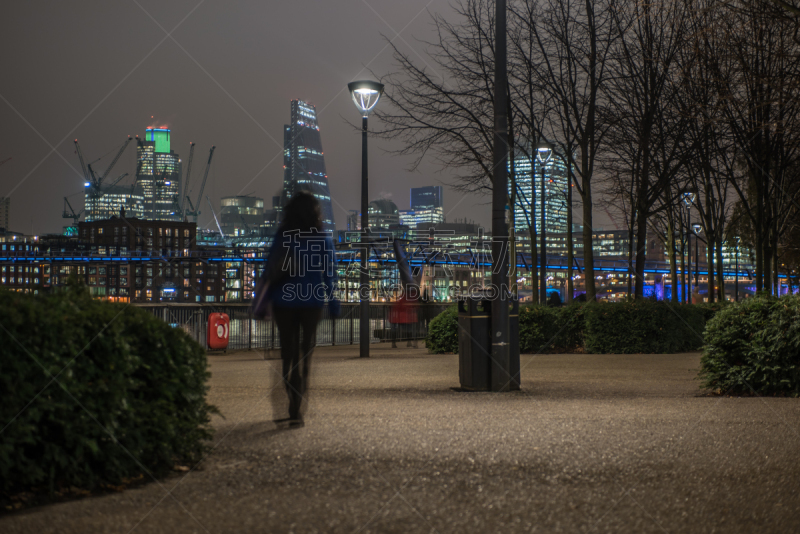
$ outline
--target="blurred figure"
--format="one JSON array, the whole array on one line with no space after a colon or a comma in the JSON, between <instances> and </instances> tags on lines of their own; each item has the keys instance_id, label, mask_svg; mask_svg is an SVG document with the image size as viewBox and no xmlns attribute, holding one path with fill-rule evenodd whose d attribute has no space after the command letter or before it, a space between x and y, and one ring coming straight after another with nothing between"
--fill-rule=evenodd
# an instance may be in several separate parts
<instances>
[{"instance_id":1,"label":"blurred figure","mask_svg":"<svg viewBox=\"0 0 800 534\"><path fill-rule=\"evenodd\" d=\"M312 354L316 343L316 331L326 300L330 302L331 316L338 316L339 304L333 295L336 279L335 255L333 242L330 236L322 232L321 209L317 199L309 192L297 192L284 207L284 218L270 249L261 282L267 301L271 303L272 313L280 334L283 381L289 401L288 418L276 419L276 423L288 422L290 429L303 426L304 399L307 389Z\"/></svg>"}]
</instances>

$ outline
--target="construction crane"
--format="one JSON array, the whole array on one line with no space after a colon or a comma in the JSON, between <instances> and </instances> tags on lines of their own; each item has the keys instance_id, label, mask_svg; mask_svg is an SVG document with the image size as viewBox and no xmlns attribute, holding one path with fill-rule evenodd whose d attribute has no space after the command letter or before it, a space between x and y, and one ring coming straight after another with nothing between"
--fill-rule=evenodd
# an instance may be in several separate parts
<instances>
[{"instance_id":1,"label":"construction crane","mask_svg":"<svg viewBox=\"0 0 800 534\"><path fill-rule=\"evenodd\" d=\"M214 151L216 147L212 146L210 150L208 161L204 173L200 188L197 197L196 203L192 203L187 190L186 201L188 202L190 210L186 210L186 215L192 216L195 220L193 222L197 223L198 217L201 213L199 208L205 186L210 168Z\"/></svg>"},{"instance_id":2,"label":"construction crane","mask_svg":"<svg viewBox=\"0 0 800 534\"><path fill-rule=\"evenodd\" d=\"M126 140L121 147L106 170L98 177L92 168L91 163L87 165L77 138L74 142L84 176L85 181L83 186L90 188L89 193L89 197L93 200L92 204L96 206L96 201L104 195L103 183L124 152L127 147L133 139L130 135ZM125 173L113 182L110 187L118 183L128 174ZM98 214L92 213L93 219Z\"/></svg>"},{"instance_id":3,"label":"construction crane","mask_svg":"<svg viewBox=\"0 0 800 534\"><path fill-rule=\"evenodd\" d=\"M221 226L217 217L213 209L213 206L208 196L206 196L206 198L210 208L218 229L222 239L224 240L225 236L221 228ZM213 152L213 147L212 150Z\"/></svg>"},{"instance_id":4,"label":"construction crane","mask_svg":"<svg viewBox=\"0 0 800 534\"><path fill-rule=\"evenodd\" d=\"M66 235L77 235L77 229L79 220L81 215L84 211L84 209L82 209L78 212L75 211L69 202L67 197L64 197L64 209L62 214L62 218L69 218L73 219L73 224L67 230Z\"/></svg>"},{"instance_id":5,"label":"construction crane","mask_svg":"<svg viewBox=\"0 0 800 534\"><path fill-rule=\"evenodd\" d=\"M189 191L189 184L190 180L192 163L193 159L193 154L196 143L190 142L190 150L188 158L186 177L184 183L183 190L184 188L184 193L188 195ZM180 203L180 207L181 219L185 219L186 212L185 209L185 196Z\"/></svg>"}]
</instances>

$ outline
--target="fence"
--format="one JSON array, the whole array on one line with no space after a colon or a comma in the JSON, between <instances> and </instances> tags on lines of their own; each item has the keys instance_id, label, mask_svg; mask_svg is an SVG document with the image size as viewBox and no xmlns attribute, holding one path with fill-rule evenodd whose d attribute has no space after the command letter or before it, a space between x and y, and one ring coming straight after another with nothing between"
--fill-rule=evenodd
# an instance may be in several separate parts
<instances>
[{"instance_id":1,"label":"fence","mask_svg":"<svg viewBox=\"0 0 800 534\"><path fill-rule=\"evenodd\" d=\"M181 328L202 345L206 347L206 333L209 315L214 312L227 314L230 318L229 349L271 348L280 348L280 338L277 327L272 320L256 320L251 316L249 304L223 304L219 305L205 304L145 304L136 306L143 308L177 328ZM371 343L396 340L421 339L426 338L428 321L446 309L449 304L426 304L418 307L418 322L407 325L397 325L390 323L389 316L392 303L370 303L370 335ZM323 309L323 313L317 329L317 345L335 345L358 344L360 332L360 307L358 303L342 303L340 316L335 319L331 317L327 306Z\"/></svg>"}]
</instances>

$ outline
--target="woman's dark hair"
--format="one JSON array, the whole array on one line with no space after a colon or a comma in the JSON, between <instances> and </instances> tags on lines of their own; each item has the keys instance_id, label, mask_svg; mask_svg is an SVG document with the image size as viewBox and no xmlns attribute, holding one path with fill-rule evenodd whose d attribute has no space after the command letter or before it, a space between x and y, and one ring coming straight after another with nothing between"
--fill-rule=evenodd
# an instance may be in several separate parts
<instances>
[{"instance_id":1,"label":"woman's dark hair","mask_svg":"<svg viewBox=\"0 0 800 534\"><path fill-rule=\"evenodd\" d=\"M301 191L294 194L284 208L284 217L281 226L280 232L298 230L303 232L307 232L315 229L321 233L323 229L320 204L311 192Z\"/></svg>"}]
</instances>

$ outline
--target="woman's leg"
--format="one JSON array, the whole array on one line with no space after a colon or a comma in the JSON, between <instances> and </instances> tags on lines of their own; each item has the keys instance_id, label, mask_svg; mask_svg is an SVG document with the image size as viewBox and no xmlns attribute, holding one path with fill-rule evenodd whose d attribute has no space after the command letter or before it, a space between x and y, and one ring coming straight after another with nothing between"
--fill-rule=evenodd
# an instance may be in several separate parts
<instances>
[{"instance_id":1,"label":"woman's leg","mask_svg":"<svg viewBox=\"0 0 800 534\"><path fill-rule=\"evenodd\" d=\"M322 308L306 308L301 311L298 324L302 325L302 334L300 346L300 360L297 366L297 389L299 393L299 398L297 406L299 410L302 405L303 396L306 394L311 363L311 359L316 343L316 332L318 323L321 317ZM298 417L302 414L298 413Z\"/></svg>"},{"instance_id":2,"label":"woman's leg","mask_svg":"<svg viewBox=\"0 0 800 534\"><path fill-rule=\"evenodd\" d=\"M295 391L297 387L295 378L298 374L296 366L300 349L300 326L295 310L290 308L275 308L274 315L280 336L283 380L289 401L289 417L293 419L299 409L298 396Z\"/></svg>"}]
</instances>

